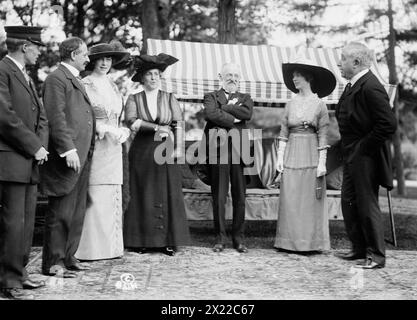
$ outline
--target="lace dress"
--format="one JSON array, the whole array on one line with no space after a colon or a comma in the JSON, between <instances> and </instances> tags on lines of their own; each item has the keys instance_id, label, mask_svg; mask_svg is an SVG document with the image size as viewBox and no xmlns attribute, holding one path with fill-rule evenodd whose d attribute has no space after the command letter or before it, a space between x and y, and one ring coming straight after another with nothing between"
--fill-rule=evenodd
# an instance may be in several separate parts
<instances>
[{"instance_id":1,"label":"lace dress","mask_svg":"<svg viewBox=\"0 0 417 320\"><path fill-rule=\"evenodd\" d=\"M284 171L282 175L280 190L280 198L275 247L293 251L321 251L330 249L326 196L325 191L321 199L317 199L315 190L317 178L316 178L319 150L327 148L327 131L329 123L329 118L326 104L314 94L307 97L295 96L286 106L280 132L279 139L287 142L284 157Z\"/></svg>"},{"instance_id":2,"label":"lace dress","mask_svg":"<svg viewBox=\"0 0 417 320\"><path fill-rule=\"evenodd\" d=\"M81 260L92 260L113 258L122 256L124 251L122 225L122 196L121 189L123 181L122 160L122 145L108 131L101 139L96 134L96 142L92 160L88 191L90 202L86 212L80 243L75 256ZM96 126L97 133L107 125L115 129L119 128L119 120L123 107L122 99L115 84L106 77L102 78L87 76L83 81L88 95L92 103L97 125Z\"/></svg>"}]
</instances>

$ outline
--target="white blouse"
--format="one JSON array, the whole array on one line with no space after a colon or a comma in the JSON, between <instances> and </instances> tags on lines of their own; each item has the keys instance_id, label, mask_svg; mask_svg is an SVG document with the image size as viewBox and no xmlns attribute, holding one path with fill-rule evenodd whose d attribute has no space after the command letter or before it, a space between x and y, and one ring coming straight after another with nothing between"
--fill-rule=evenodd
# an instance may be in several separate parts
<instances>
[{"instance_id":1,"label":"white blouse","mask_svg":"<svg viewBox=\"0 0 417 320\"><path fill-rule=\"evenodd\" d=\"M156 120L157 116L157 100L159 89L154 89L156 90L149 91L145 90L146 100L149 112L154 121Z\"/></svg>"}]
</instances>

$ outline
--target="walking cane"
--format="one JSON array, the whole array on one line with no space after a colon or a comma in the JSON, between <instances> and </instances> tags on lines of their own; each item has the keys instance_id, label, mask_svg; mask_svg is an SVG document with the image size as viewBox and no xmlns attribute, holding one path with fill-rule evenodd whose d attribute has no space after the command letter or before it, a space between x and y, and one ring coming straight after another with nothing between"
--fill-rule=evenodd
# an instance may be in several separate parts
<instances>
[{"instance_id":1,"label":"walking cane","mask_svg":"<svg viewBox=\"0 0 417 320\"><path fill-rule=\"evenodd\" d=\"M391 232L393 241L392 243L396 248L397 246L397 242L395 230L394 218L392 210L392 201L391 194L390 190L387 189L388 204L389 208L389 212L391 228Z\"/></svg>"}]
</instances>

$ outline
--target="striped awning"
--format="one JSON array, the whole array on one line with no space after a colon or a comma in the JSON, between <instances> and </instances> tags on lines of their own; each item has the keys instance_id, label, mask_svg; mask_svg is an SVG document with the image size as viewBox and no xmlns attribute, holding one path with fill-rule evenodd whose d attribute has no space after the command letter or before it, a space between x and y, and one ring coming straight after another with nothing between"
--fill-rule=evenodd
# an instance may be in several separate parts
<instances>
[{"instance_id":1,"label":"striped awning","mask_svg":"<svg viewBox=\"0 0 417 320\"><path fill-rule=\"evenodd\" d=\"M281 65L289 62L299 55L303 55L318 64L331 70L335 74L337 81L336 89L329 96L322 99L328 104L336 104L343 91L346 81L342 77L340 71L337 66L337 62L340 56L340 49L326 48L307 48L280 47L265 45L254 46L207 43L200 43L179 41L148 39L148 54L154 55L163 52L174 56L179 59L177 63L169 67L164 73L162 81L162 89L174 93L181 101L201 101L205 93L219 89L220 83L218 75L223 63L231 61L236 62L241 66L242 74L239 87L239 91L250 94L254 101L256 106L266 106L273 107L286 102L294 95L284 84ZM395 94L396 86L390 85L383 80L378 70L375 58L371 69L379 79L386 89L392 104Z\"/></svg>"}]
</instances>

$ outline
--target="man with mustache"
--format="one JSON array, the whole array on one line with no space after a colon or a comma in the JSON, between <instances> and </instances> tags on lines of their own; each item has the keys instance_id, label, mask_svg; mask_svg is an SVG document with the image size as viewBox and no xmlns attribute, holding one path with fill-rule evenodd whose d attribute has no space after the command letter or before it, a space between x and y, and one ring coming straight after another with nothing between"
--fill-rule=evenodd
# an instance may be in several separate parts
<instances>
[{"instance_id":1,"label":"man with mustache","mask_svg":"<svg viewBox=\"0 0 417 320\"><path fill-rule=\"evenodd\" d=\"M44 88L44 102L50 127L50 136L49 147L50 155L48 163L42 170L41 190L49 199L49 207L46 214L42 269L43 274L53 276L58 274L66 278L76 277L76 271L88 270L88 267L81 265L74 256L79 245L87 203L87 191L90 168L90 162L94 148L95 134L95 119L90 101L79 76L80 71L84 70L89 61L86 44L76 36L63 41L60 46L61 65L46 78Z\"/></svg>"},{"instance_id":2,"label":"man with mustache","mask_svg":"<svg viewBox=\"0 0 417 320\"><path fill-rule=\"evenodd\" d=\"M26 66L35 64L40 54L39 46L44 46L41 40L41 32L42 28L29 26L6 26L5 30L7 35L6 42L8 53L0 62L0 296L12 299L28 299L34 297L23 289L35 289L45 285L43 281L37 281L29 277L25 267L28 263L32 243L35 218L37 191L37 185L39 181L39 166L48 160L47 144L48 140L48 124L44 108L33 83L26 71Z\"/></svg>"},{"instance_id":3,"label":"man with mustache","mask_svg":"<svg viewBox=\"0 0 417 320\"><path fill-rule=\"evenodd\" d=\"M341 198L342 211L347 233L352 244L352 251L339 255L342 259L349 260L365 259L357 267L367 269L383 268L385 264L385 252L383 219L378 201L379 185L392 190L393 186L389 141L397 128L397 121L389 103L389 99L385 89L370 69L373 58L373 53L366 45L356 42L350 42L342 50L339 65L342 75L349 81L335 109L341 135L341 147L344 163L342 193Z\"/></svg>"},{"instance_id":4,"label":"man with mustache","mask_svg":"<svg viewBox=\"0 0 417 320\"><path fill-rule=\"evenodd\" d=\"M216 234L216 243L212 251L219 252L224 250L226 241L225 214L225 208L230 180L233 209L232 239L234 248L241 253L247 253L247 247L242 243L244 226L246 181L243 171L245 164L241 158L242 146L242 135L246 126L246 122L252 118L253 102L249 95L237 92L240 76L240 67L233 63L225 63L219 76L222 86L220 90L206 94L204 98L204 112L207 123L204 130L205 135L208 166L208 178L211 184L211 190L213 201L213 210L214 226ZM222 134L223 142L218 143L217 134Z\"/></svg>"}]
</instances>

